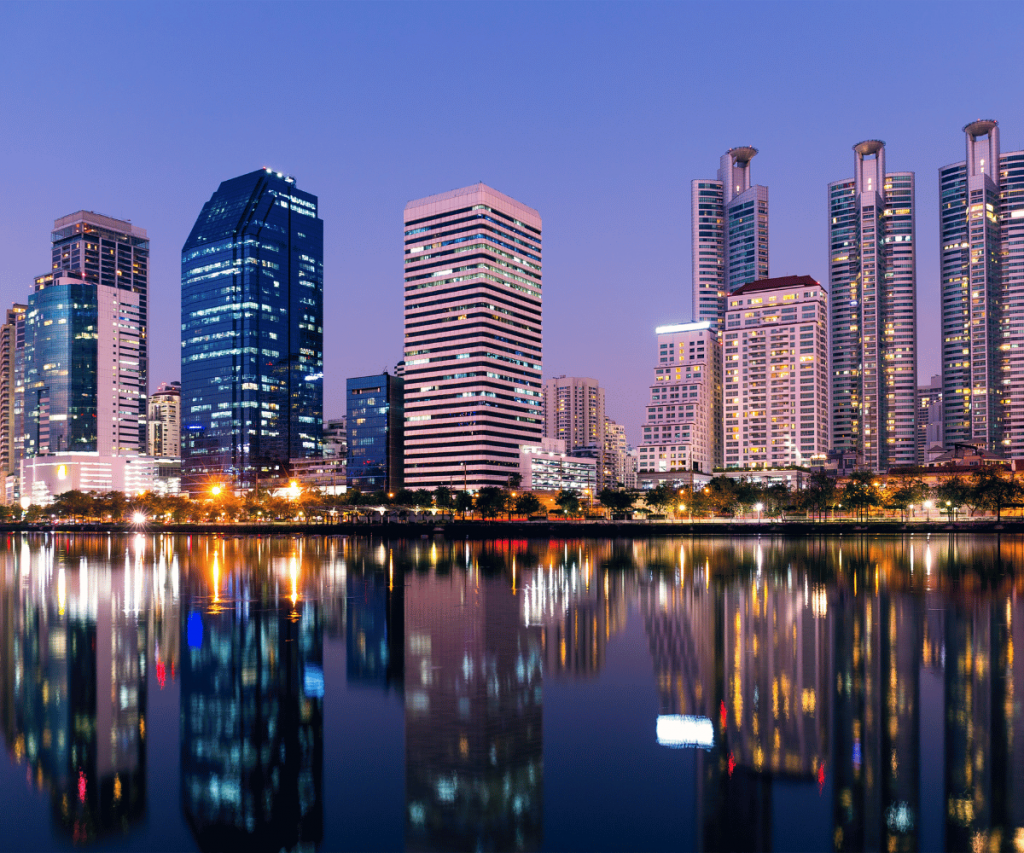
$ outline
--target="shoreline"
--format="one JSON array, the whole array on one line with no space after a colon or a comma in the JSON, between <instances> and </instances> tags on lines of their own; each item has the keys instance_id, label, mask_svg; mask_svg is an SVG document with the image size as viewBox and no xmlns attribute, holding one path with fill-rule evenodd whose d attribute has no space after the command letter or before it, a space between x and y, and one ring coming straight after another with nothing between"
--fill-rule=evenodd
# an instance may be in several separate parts
<instances>
[{"instance_id":1,"label":"shoreline","mask_svg":"<svg viewBox=\"0 0 1024 853\"><path fill-rule=\"evenodd\" d=\"M826 522L792 521L629 521L471 521L309 524L305 523L181 523L134 525L126 523L74 523L62 522L42 524L0 523L0 533L63 533L205 535L235 537L258 536L376 536L389 539L430 538L435 536L447 539L564 538L605 538L692 537L696 538L741 537L747 538L768 537L794 538L869 535L961 534L982 535L1024 534L1024 518L997 520L987 519L970 521L830 521Z\"/></svg>"}]
</instances>

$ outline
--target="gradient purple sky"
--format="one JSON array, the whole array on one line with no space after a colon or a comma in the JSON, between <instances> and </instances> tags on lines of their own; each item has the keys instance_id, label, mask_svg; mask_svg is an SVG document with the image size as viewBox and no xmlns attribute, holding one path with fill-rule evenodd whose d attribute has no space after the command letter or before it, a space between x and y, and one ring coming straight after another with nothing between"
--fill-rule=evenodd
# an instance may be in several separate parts
<instances>
[{"instance_id":1,"label":"gradient purple sky","mask_svg":"<svg viewBox=\"0 0 1024 853\"><path fill-rule=\"evenodd\" d=\"M886 140L889 169L917 171L919 382L939 371L937 168L964 158L962 125L978 117L999 119L1004 152L1024 147L1024 104L1018 71L1024 3L722 3L718 4L426 3L77 4L0 2L4 43L0 55L0 200L0 301L25 301L34 276L48 270L52 220L82 208L129 220L147 229L151 240L151 385L180 377L180 249L199 211L221 181L266 165L295 176L299 187L318 195L325 228L325 416L344 414L344 378L394 368L402 347L402 209L407 201L481 180L539 210L544 220L544 373L595 376L607 389L607 410L637 443L656 352L654 326L691 318L689 181L714 176L720 155L734 145L756 145L753 179L771 189L771 275L809 274L826 283L826 184L853 175L852 144L871 137Z\"/></svg>"}]
</instances>

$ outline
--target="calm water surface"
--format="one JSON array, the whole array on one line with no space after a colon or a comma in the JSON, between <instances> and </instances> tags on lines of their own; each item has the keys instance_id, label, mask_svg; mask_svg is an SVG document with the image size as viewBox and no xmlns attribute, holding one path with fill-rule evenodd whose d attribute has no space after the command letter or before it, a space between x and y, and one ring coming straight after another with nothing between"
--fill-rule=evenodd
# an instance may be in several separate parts
<instances>
[{"instance_id":1,"label":"calm water surface","mask_svg":"<svg viewBox=\"0 0 1024 853\"><path fill-rule=\"evenodd\" d=\"M372 539L50 536L0 538L0 711L7 754L0 761L0 833L3 849L242 850L849 850L1024 850L1024 539L926 537L748 541L669 539L601 541L383 542Z\"/></svg>"}]
</instances>

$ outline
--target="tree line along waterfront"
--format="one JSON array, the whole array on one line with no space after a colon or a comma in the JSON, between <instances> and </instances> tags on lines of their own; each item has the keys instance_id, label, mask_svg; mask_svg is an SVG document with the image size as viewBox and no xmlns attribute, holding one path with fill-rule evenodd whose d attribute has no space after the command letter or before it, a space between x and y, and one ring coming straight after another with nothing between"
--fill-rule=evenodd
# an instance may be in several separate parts
<instances>
[{"instance_id":1,"label":"tree line along waterfront","mask_svg":"<svg viewBox=\"0 0 1024 853\"><path fill-rule=\"evenodd\" d=\"M513 474L505 487L484 487L474 492L449 488L364 492L354 489L340 495L302 486L293 480L288 488L234 492L214 483L199 496L69 491L56 496L50 505L0 505L0 522L42 524L55 521L116 524L263 523L337 524L388 521L450 522L568 520L577 521L628 520L702 522L725 521L749 522L932 521L1020 517L1024 508L1024 483L1000 466L988 465L930 486L916 471L884 476L861 470L840 481L822 472L807 474L804 488L717 476L699 490L666 482L647 490L608 487L596 494L565 488L557 492L521 491L519 477Z\"/></svg>"}]
</instances>

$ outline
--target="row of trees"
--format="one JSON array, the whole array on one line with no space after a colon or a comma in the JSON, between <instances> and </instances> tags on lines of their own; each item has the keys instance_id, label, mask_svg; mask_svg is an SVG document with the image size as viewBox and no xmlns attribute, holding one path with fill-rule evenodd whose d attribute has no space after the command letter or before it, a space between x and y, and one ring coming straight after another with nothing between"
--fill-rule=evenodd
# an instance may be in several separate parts
<instances>
[{"instance_id":1,"label":"row of trees","mask_svg":"<svg viewBox=\"0 0 1024 853\"><path fill-rule=\"evenodd\" d=\"M671 511L697 518L708 516L762 513L774 519L795 512L822 519L844 512L862 520L877 512L899 515L905 521L914 506L929 512L931 507L953 518L965 508L972 516L979 512L992 512L999 518L1006 508L1024 504L1024 484L1007 475L1000 466L984 466L967 477L953 476L932 488L917 474L884 478L870 472L855 472L843 486L823 472L810 475L806 489L794 490L781 483L767 485L720 476L712 479L702 490L678 489L666 483L642 493L606 489L599 496L600 502L614 512L625 512L639 509L657 513Z\"/></svg>"},{"instance_id":2,"label":"row of trees","mask_svg":"<svg viewBox=\"0 0 1024 853\"><path fill-rule=\"evenodd\" d=\"M1024 504L1024 486L996 466L985 466L968 477L952 476L933 489L916 475L881 478L869 472L857 472L842 486L823 472L811 475L806 489L792 490L784 484L765 485L718 476L699 491L663 483L647 491L605 488L598 497L601 506L615 515L640 511L651 514L671 513L692 518L757 514L780 519L792 513L823 519L841 512L862 520L879 511L907 519L912 507L931 508L952 518L965 509L972 515L984 511L1000 516L1006 508ZM537 495L519 491L521 480L514 474L505 487L484 487L473 493L448 489L363 493L356 489L339 496L294 487L287 498L257 489L241 496L215 489L201 499L148 493L132 497L114 491L103 494L70 491L57 496L49 507L31 507L24 514L19 507L0 507L0 518L32 520L51 516L86 521L116 521L146 518L178 522L307 519L368 516L380 510L434 512L446 517L468 517L472 512L484 519L531 517L545 509ZM580 517L591 509L580 491L565 489L558 493L553 502L564 517Z\"/></svg>"}]
</instances>

